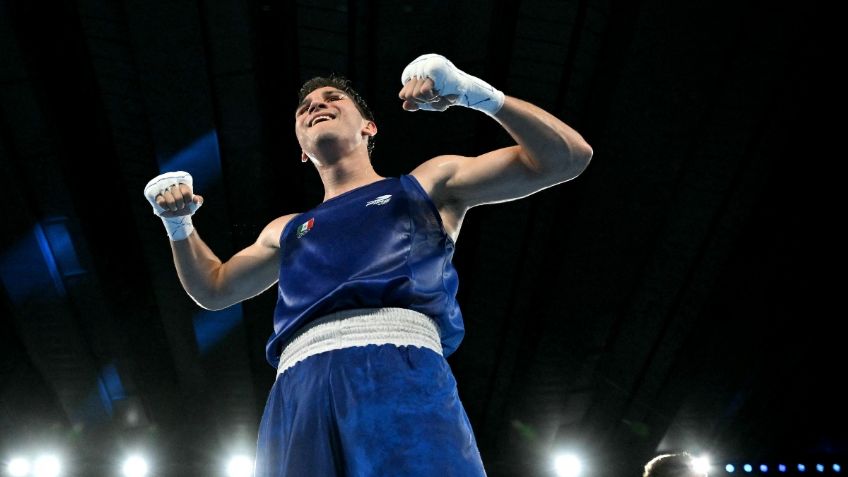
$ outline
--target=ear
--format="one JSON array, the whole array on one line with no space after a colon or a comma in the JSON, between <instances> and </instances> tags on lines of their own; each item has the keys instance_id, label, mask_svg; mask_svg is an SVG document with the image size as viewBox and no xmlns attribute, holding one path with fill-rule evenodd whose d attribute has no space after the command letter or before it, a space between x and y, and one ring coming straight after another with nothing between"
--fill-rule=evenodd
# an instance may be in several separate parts
<instances>
[{"instance_id":1,"label":"ear","mask_svg":"<svg viewBox=\"0 0 848 477\"><path fill-rule=\"evenodd\" d=\"M305 152L303 151L302 150L301 161L301 162L305 163L308 162L309 158Z\"/></svg>"},{"instance_id":2,"label":"ear","mask_svg":"<svg viewBox=\"0 0 848 477\"><path fill-rule=\"evenodd\" d=\"M366 124L361 131L364 134L370 137L376 136L377 132L377 128L376 124L372 121L367 121Z\"/></svg>"}]
</instances>

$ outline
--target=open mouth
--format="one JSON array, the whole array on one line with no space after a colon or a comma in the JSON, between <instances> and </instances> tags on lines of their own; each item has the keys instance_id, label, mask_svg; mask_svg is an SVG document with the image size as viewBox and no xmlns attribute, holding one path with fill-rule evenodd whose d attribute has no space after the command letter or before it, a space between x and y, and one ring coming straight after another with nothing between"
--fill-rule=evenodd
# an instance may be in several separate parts
<instances>
[{"instance_id":1,"label":"open mouth","mask_svg":"<svg viewBox=\"0 0 848 477\"><path fill-rule=\"evenodd\" d=\"M318 116L317 116L311 120L310 124L310 128L311 127L321 122L328 121L335 118L331 115L327 114L323 114Z\"/></svg>"}]
</instances>

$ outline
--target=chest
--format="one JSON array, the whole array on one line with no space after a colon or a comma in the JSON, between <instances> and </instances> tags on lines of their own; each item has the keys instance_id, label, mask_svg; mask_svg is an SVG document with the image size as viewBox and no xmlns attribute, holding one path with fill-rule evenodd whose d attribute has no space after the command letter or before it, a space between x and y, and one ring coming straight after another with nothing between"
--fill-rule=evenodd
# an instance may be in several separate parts
<instances>
[{"instance_id":1,"label":"chest","mask_svg":"<svg viewBox=\"0 0 848 477\"><path fill-rule=\"evenodd\" d=\"M368 194L358 194L325 204L295 218L285 234L282 244L283 261L289 265L354 268L360 268L390 260L403 260L409 248L409 239L414 227L408 198L404 194L393 191L383 190Z\"/></svg>"}]
</instances>

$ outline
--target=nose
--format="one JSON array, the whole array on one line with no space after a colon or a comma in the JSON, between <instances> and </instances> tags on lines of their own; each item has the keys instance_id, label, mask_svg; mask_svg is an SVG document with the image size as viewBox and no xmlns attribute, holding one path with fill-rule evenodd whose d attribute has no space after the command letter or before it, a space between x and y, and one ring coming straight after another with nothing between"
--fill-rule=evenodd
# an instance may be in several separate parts
<instances>
[{"instance_id":1,"label":"nose","mask_svg":"<svg viewBox=\"0 0 848 477\"><path fill-rule=\"evenodd\" d=\"M308 113L311 113L310 114L319 108L323 108L327 107L327 106L326 102L322 99L317 99L312 101L308 108Z\"/></svg>"}]
</instances>

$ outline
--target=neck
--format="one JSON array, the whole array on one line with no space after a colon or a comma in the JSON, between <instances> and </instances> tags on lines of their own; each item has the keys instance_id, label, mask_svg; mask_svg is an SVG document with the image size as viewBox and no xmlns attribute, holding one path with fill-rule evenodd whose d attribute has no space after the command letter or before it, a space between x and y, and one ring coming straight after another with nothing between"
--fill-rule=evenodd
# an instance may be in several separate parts
<instances>
[{"instance_id":1,"label":"neck","mask_svg":"<svg viewBox=\"0 0 848 477\"><path fill-rule=\"evenodd\" d=\"M346 157L334 162L321 164L322 163L315 164L318 171L325 189L324 199L325 201L341 194L376 181L383 179L373 168L366 153L364 158L357 156Z\"/></svg>"}]
</instances>

